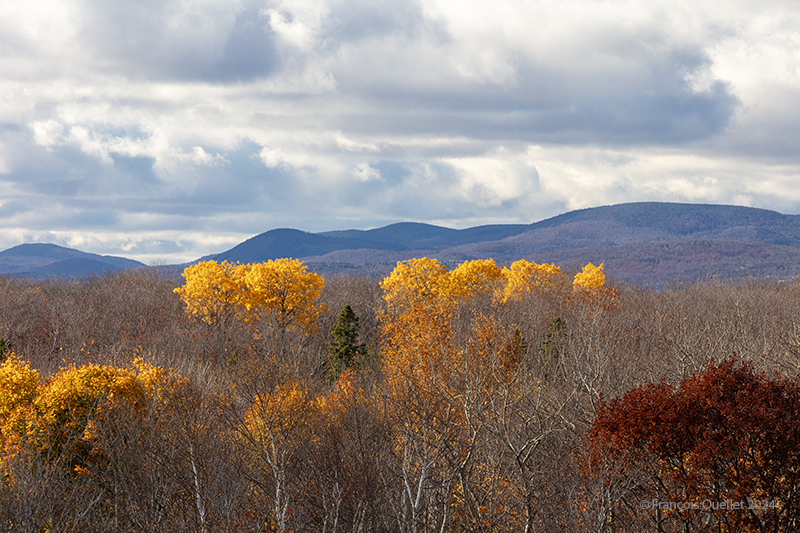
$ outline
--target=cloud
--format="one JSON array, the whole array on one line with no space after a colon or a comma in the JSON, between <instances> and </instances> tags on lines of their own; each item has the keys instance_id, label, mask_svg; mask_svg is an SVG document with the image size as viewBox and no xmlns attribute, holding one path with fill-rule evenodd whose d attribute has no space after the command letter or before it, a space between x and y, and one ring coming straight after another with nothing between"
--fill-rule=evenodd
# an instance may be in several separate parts
<instances>
[{"instance_id":1,"label":"cloud","mask_svg":"<svg viewBox=\"0 0 800 533\"><path fill-rule=\"evenodd\" d=\"M378 180L382 179L379 169L373 167L368 164L363 163L356 166L352 173L353 177L359 181L364 182Z\"/></svg>"},{"instance_id":2,"label":"cloud","mask_svg":"<svg viewBox=\"0 0 800 533\"><path fill-rule=\"evenodd\" d=\"M85 242L93 251L153 259L190 260L276 226L316 230L369 227L402 220L428 221L458 227L491 222L531 222L577 207L641 200L741 203L800 213L797 124L800 119L800 12L784 2L647 2L572 0L554 3L501 0L491 3L444 0L169 0L114 3L97 0L32 0L0 7L0 247L52 237L59 243Z\"/></svg>"}]
</instances>

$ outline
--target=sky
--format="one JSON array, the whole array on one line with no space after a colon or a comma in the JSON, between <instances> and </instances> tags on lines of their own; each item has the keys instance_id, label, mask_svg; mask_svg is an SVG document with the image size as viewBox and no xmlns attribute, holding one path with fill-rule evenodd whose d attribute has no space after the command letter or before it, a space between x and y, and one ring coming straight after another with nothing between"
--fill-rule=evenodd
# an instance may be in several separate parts
<instances>
[{"instance_id":1,"label":"sky","mask_svg":"<svg viewBox=\"0 0 800 533\"><path fill-rule=\"evenodd\" d=\"M635 201L735 204L800 214L800 7L793 1L685 0L457 0L30 0L0 3L0 250L28 242L48 242L96 253L126 256L147 263L178 263L225 250L256 234L284 226L309 231L378 227L403 220L460 228L493 223L531 223L576 209Z\"/></svg>"}]
</instances>

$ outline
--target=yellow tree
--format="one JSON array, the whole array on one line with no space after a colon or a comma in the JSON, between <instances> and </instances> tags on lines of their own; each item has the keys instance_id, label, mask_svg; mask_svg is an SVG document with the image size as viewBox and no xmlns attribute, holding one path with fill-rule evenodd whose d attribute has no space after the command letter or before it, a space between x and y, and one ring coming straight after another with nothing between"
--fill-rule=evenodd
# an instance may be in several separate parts
<instances>
[{"instance_id":1,"label":"yellow tree","mask_svg":"<svg viewBox=\"0 0 800 533\"><path fill-rule=\"evenodd\" d=\"M520 355L508 347L512 340L505 327L492 317L496 303L476 301L474 297L495 295L502 291L503 273L491 260L466 262L449 272L435 260L424 258L400 263L383 284L387 308L381 315L382 362L391 402L388 416L394 432L396 464L395 474L397 497L394 503L399 529L415 532L420 524L434 522L443 530L450 524L474 530L501 523L501 516L491 512L486 500L497 496L501 482L498 468L479 462L480 450L485 443L484 414L500 382L514 374Z\"/></svg>"},{"instance_id":2,"label":"yellow tree","mask_svg":"<svg viewBox=\"0 0 800 533\"><path fill-rule=\"evenodd\" d=\"M39 374L12 352L0 366L0 435L2 439L0 450L0 468L3 474L0 484L0 522L7 530L33 533L43 530L46 523L55 528L61 525L58 520L52 520L53 511L60 501L69 500L68 491L62 487L60 481L65 475L60 465L53 465L42 446L41 435L36 430L33 406L38 390Z\"/></svg>"},{"instance_id":3,"label":"yellow tree","mask_svg":"<svg viewBox=\"0 0 800 533\"><path fill-rule=\"evenodd\" d=\"M390 275L382 281L381 286L384 290L384 298L388 305L403 305L409 302L439 302L445 300L464 300L480 294L493 295L503 282L503 272L492 259L468 261L449 271L435 259L422 258L400 262Z\"/></svg>"},{"instance_id":4,"label":"yellow tree","mask_svg":"<svg viewBox=\"0 0 800 533\"><path fill-rule=\"evenodd\" d=\"M498 295L500 300L505 303L513 299L526 294L539 293L556 288L562 279L560 267L550 264L536 264L522 259L511 264L509 268L503 268L502 273L505 279L502 296Z\"/></svg>"},{"instance_id":5,"label":"yellow tree","mask_svg":"<svg viewBox=\"0 0 800 533\"><path fill-rule=\"evenodd\" d=\"M502 285L503 277L503 271L490 259L486 260L477 260L464 262L450 272L447 277L447 290L450 296L456 298L466 299L476 295L494 295Z\"/></svg>"},{"instance_id":6,"label":"yellow tree","mask_svg":"<svg viewBox=\"0 0 800 533\"><path fill-rule=\"evenodd\" d=\"M274 319L282 330L296 328L306 332L315 331L315 324L320 314L326 308L318 301L324 285L324 279L316 273L308 271L306 266L299 260L286 258L251 264L244 278L246 289L244 304L248 313L248 319L269 317Z\"/></svg>"},{"instance_id":7,"label":"yellow tree","mask_svg":"<svg viewBox=\"0 0 800 533\"><path fill-rule=\"evenodd\" d=\"M573 287L576 292L585 291L596 296L603 288L605 283L604 264L602 263L598 266L594 266L590 261L579 274L574 275Z\"/></svg>"},{"instance_id":8,"label":"yellow tree","mask_svg":"<svg viewBox=\"0 0 800 533\"><path fill-rule=\"evenodd\" d=\"M320 314L326 308L318 301L324 285L324 279L316 273L310 272L301 261L293 259L279 259L253 264L233 264L226 262L205 261L187 268L184 272L186 283L181 287L175 289L186 305L187 313L207 323L225 326L229 317L252 324L268 350L280 354L285 353L285 332L296 330L304 334L315 331L315 324Z\"/></svg>"},{"instance_id":9,"label":"yellow tree","mask_svg":"<svg viewBox=\"0 0 800 533\"><path fill-rule=\"evenodd\" d=\"M104 512L117 521L131 520L139 525L159 523L168 511L178 489L174 473L163 467L175 459L171 430L164 422L173 417L174 401L188 382L173 372L135 360L131 368L95 365L65 366L42 383L37 372L11 354L0 367L0 432L2 439L0 463L7 474L0 488L5 495L0 504L17 499L13 513L0 508L0 515L16 516L12 521L23 523L32 531L53 530L82 530ZM165 446L171 447L165 454L158 451ZM114 506L96 510L112 501Z\"/></svg>"},{"instance_id":10,"label":"yellow tree","mask_svg":"<svg viewBox=\"0 0 800 533\"><path fill-rule=\"evenodd\" d=\"M276 387L273 392L257 396L238 424L238 429L251 462L259 474L256 479L259 495L270 499L267 493L272 492L271 504L266 512L267 521L271 522L275 531L282 532L287 530L291 514L289 509L293 487L296 481L293 464L298 460L297 451L307 444L306 437L308 425L314 414L315 405L307 387L296 380Z\"/></svg>"},{"instance_id":11,"label":"yellow tree","mask_svg":"<svg viewBox=\"0 0 800 533\"><path fill-rule=\"evenodd\" d=\"M582 271L576 274L573 283L573 293L579 300L583 300L590 304L596 314L602 309L610 309L615 308L618 304L616 298L618 293L615 288L605 286L605 276L603 270L604 265L595 266L590 262L584 267Z\"/></svg>"},{"instance_id":12,"label":"yellow tree","mask_svg":"<svg viewBox=\"0 0 800 533\"><path fill-rule=\"evenodd\" d=\"M398 263L394 271L381 283L387 308L380 316L384 366L391 387L397 387L398 393L410 379L427 379L452 365L455 354L451 324L456 301L452 296L452 287L449 274L444 266L434 259L422 258Z\"/></svg>"},{"instance_id":13,"label":"yellow tree","mask_svg":"<svg viewBox=\"0 0 800 533\"><path fill-rule=\"evenodd\" d=\"M109 366L86 365L79 367L68 367L60 370L41 388L34 404L38 418L37 422L47 428L46 434L50 436L49 446L59 453L64 452L70 454L72 468L79 472L105 468L107 457L97 443L98 434L107 432L110 428L104 427L110 424L128 423L132 413L141 409L146 405L145 392L133 371Z\"/></svg>"},{"instance_id":14,"label":"yellow tree","mask_svg":"<svg viewBox=\"0 0 800 533\"><path fill-rule=\"evenodd\" d=\"M183 274L186 280L184 285L175 289L175 293L179 294L186 306L187 313L209 324L224 322L227 317L239 313L244 303L244 283L243 278L248 269L247 265L232 264L226 261L220 263L210 260L187 267Z\"/></svg>"},{"instance_id":15,"label":"yellow tree","mask_svg":"<svg viewBox=\"0 0 800 533\"><path fill-rule=\"evenodd\" d=\"M316 273L308 271L306 265L295 259L279 259L250 265L244 277L246 292L243 301L246 311L247 320L260 327L260 334L267 350L283 356L286 351L286 335L288 331L296 331L302 334L306 334L316 331L316 323L320 314L327 309L320 301L321 292L324 287L324 279Z\"/></svg>"},{"instance_id":16,"label":"yellow tree","mask_svg":"<svg viewBox=\"0 0 800 533\"><path fill-rule=\"evenodd\" d=\"M103 438L114 425L117 432L143 404L143 392L132 373L126 370L93 365L63 368L47 381L37 385L38 374L12 355L0 369L0 392L4 441L2 465L6 475L2 489L12 501L17 500L16 509L9 514L32 531L53 530L80 530L108 493L102 479L111 469L106 443Z\"/></svg>"},{"instance_id":17,"label":"yellow tree","mask_svg":"<svg viewBox=\"0 0 800 533\"><path fill-rule=\"evenodd\" d=\"M28 363L19 359L13 352L6 359L0 367L0 421L2 434L5 439L11 437L20 424L21 418L36 398L40 376L36 370L31 369Z\"/></svg>"},{"instance_id":18,"label":"yellow tree","mask_svg":"<svg viewBox=\"0 0 800 533\"><path fill-rule=\"evenodd\" d=\"M401 306L408 302L415 301L433 301L441 295L447 292L448 278L446 267L442 265L435 259L422 258L399 262L391 274L381 282L381 286L384 291L384 298L389 306Z\"/></svg>"},{"instance_id":19,"label":"yellow tree","mask_svg":"<svg viewBox=\"0 0 800 533\"><path fill-rule=\"evenodd\" d=\"M382 364L387 383L390 407L386 415L392 429L394 459L389 490L395 496L390 500L400 531L416 532L424 517L434 513L437 521L445 521L451 497L450 483L441 478L438 460L440 452L451 439L449 434L451 410L443 399L442 378L455 363L456 353L452 323L456 300L451 297L450 277L445 267L434 259L422 258L398 263L396 268L381 284L387 306L380 316ZM438 499L445 504L429 510L425 505ZM432 497L435 492L441 493L439 498Z\"/></svg>"}]
</instances>

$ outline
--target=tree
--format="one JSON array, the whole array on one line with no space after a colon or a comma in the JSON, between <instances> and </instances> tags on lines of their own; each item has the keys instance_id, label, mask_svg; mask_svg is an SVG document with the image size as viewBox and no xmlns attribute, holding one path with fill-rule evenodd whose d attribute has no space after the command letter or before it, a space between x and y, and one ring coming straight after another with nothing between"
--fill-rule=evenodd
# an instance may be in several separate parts
<instances>
[{"instance_id":1,"label":"tree","mask_svg":"<svg viewBox=\"0 0 800 533\"><path fill-rule=\"evenodd\" d=\"M254 264L233 264L208 261L189 267L184 271L185 285L175 289L186 305L186 312L209 324L225 326L230 316L253 326L255 334L262 341L267 352L279 356L285 355L287 346L286 337L288 331L297 331L306 335L316 331L315 324L320 314L327 309L319 301L325 280L316 273L310 272L301 261L293 259L278 259Z\"/></svg>"},{"instance_id":2,"label":"tree","mask_svg":"<svg viewBox=\"0 0 800 533\"><path fill-rule=\"evenodd\" d=\"M418 301L426 302L435 301L439 296L447 293L448 282L446 269L436 259L422 258L399 262L394 270L380 284L384 292L384 299L389 307L397 307Z\"/></svg>"},{"instance_id":3,"label":"tree","mask_svg":"<svg viewBox=\"0 0 800 533\"><path fill-rule=\"evenodd\" d=\"M39 383L39 374L12 353L0 367L0 427L2 438L0 465L6 474L0 482L0 523L7 519L11 531L57 531L137 529L143 531L164 530L172 511L183 498L176 476L182 456L175 441L176 411L188 381L176 373L135 360L127 368L93 364L63 366L46 381Z\"/></svg>"},{"instance_id":4,"label":"tree","mask_svg":"<svg viewBox=\"0 0 800 533\"><path fill-rule=\"evenodd\" d=\"M647 472L654 482L647 483L647 477L641 478L640 500L664 502L695 502L695 506L657 505L650 512L659 530L676 529L699 531L795 531L800 525L800 430L796 417L800 409L800 384L795 380L756 373L751 365L731 359L717 364L712 361L703 373L683 379L677 388L665 382L638 387L601 406L589 435L596 462L608 457L615 457L623 477L638 469ZM736 507L726 502L738 502Z\"/></svg>"},{"instance_id":5,"label":"tree","mask_svg":"<svg viewBox=\"0 0 800 533\"><path fill-rule=\"evenodd\" d=\"M295 328L308 332L315 330L315 323L324 308L319 302L320 294L324 286L324 279L316 273L310 272L301 261L294 259L278 259L250 265L244 277L247 292L243 302L248 313L248 319L264 319L265 315L274 318L281 329L285 330Z\"/></svg>"},{"instance_id":6,"label":"tree","mask_svg":"<svg viewBox=\"0 0 800 533\"><path fill-rule=\"evenodd\" d=\"M306 335L317 331L316 324L320 314L327 309L320 301L320 295L324 285L324 278L313 272L309 272L301 261L293 259L277 259L277 260L247 265L247 272L244 277L246 292L244 299L247 321L255 326L267 352L281 359L286 355L290 346L287 334L291 332ZM294 370L298 371L296 358Z\"/></svg>"},{"instance_id":7,"label":"tree","mask_svg":"<svg viewBox=\"0 0 800 533\"><path fill-rule=\"evenodd\" d=\"M76 471L100 472L107 467L107 457L97 443L98 432L105 432L105 425L116 425L121 420L126 421L132 412L142 410L146 402L144 388L133 371L110 366L84 365L80 367L68 367L59 371L39 392L34 403L38 423L47 426L53 438L46 445L60 452L65 450L71 457L71 468Z\"/></svg>"},{"instance_id":8,"label":"tree","mask_svg":"<svg viewBox=\"0 0 800 533\"><path fill-rule=\"evenodd\" d=\"M457 298L466 299L478 294L493 295L501 288L503 279L503 271L496 265L492 259L486 260L465 261L448 273L447 288L448 294Z\"/></svg>"},{"instance_id":9,"label":"tree","mask_svg":"<svg viewBox=\"0 0 800 533\"><path fill-rule=\"evenodd\" d=\"M298 478L295 465L299 460L298 453L306 439L309 425L314 415L315 405L307 387L296 380L277 387L272 393L259 394L245 413L237 422L237 430L241 436L246 453L252 464L252 477L259 499L266 502L262 508L266 522L270 522L275 530L282 533L288 529L291 520L290 505Z\"/></svg>"},{"instance_id":10,"label":"tree","mask_svg":"<svg viewBox=\"0 0 800 533\"><path fill-rule=\"evenodd\" d=\"M186 306L187 313L209 324L214 324L240 312L245 304L244 281L244 276L247 270L247 266L226 262L219 263L210 260L187 267L184 271L183 275L186 280L184 285L175 289L174 292L180 295Z\"/></svg>"},{"instance_id":11,"label":"tree","mask_svg":"<svg viewBox=\"0 0 800 533\"><path fill-rule=\"evenodd\" d=\"M387 308L381 315L381 355L389 400L388 419L394 440L392 473L385 481L400 531L466 530L473 531L516 530L520 523L521 508L509 509L504 503L521 489L509 480L508 453L493 453L508 448L501 434L502 422L492 423L494 409L507 413L502 404L508 405L507 395L517 395L518 367L528 353L521 332L514 334L496 317L502 302L497 296L503 286L503 273L491 260L466 262L449 273L433 259L424 259L402 262L383 283Z\"/></svg>"},{"instance_id":12,"label":"tree","mask_svg":"<svg viewBox=\"0 0 800 533\"><path fill-rule=\"evenodd\" d=\"M335 339L328 344L328 359L330 367L327 377L329 383L333 381L347 368L351 367L358 356L363 353L363 345L358 343L359 325L359 318L347 303L338 316L336 322L331 328L331 333Z\"/></svg>"},{"instance_id":13,"label":"tree","mask_svg":"<svg viewBox=\"0 0 800 533\"><path fill-rule=\"evenodd\" d=\"M31 369L28 363L20 359L12 352L0 366L0 421L2 421L2 434L7 439L14 430L14 422L19 422L20 411L28 410L32 404L38 392L39 373L35 370Z\"/></svg>"},{"instance_id":14,"label":"tree","mask_svg":"<svg viewBox=\"0 0 800 533\"><path fill-rule=\"evenodd\" d=\"M305 508L315 524L306 525L308 531L378 531L379 506L383 499L379 471L388 448L387 436L380 392L374 388L367 368L358 373L348 369L343 371L331 388L316 400L316 415L314 419L314 436L310 444L304 444L305 455L302 471L305 478Z\"/></svg>"},{"instance_id":15,"label":"tree","mask_svg":"<svg viewBox=\"0 0 800 533\"><path fill-rule=\"evenodd\" d=\"M576 274L574 278L573 285L575 292L584 291L596 295L603 289L605 281L605 276L603 271L604 267L602 263L598 266L594 266L590 261L580 273Z\"/></svg>"},{"instance_id":16,"label":"tree","mask_svg":"<svg viewBox=\"0 0 800 533\"><path fill-rule=\"evenodd\" d=\"M556 288L562 277L560 268L550 264L536 264L522 259L511 264L509 268L503 268L502 272L505 282L500 299L505 303L522 295L537 292L542 292Z\"/></svg>"}]
</instances>

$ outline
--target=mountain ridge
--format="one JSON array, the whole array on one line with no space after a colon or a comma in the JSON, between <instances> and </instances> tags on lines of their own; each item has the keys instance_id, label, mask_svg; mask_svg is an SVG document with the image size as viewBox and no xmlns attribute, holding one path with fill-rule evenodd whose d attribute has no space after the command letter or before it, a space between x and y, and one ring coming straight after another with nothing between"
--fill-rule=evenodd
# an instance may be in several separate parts
<instances>
[{"instance_id":1,"label":"mountain ridge","mask_svg":"<svg viewBox=\"0 0 800 533\"><path fill-rule=\"evenodd\" d=\"M8 275L38 279L45 279L53 277L78 277L94 274L102 274L107 271L119 271L134 268L144 267L144 263L123 257L90 253L49 243L25 243L0 252L0 275Z\"/></svg>"},{"instance_id":2,"label":"mountain ridge","mask_svg":"<svg viewBox=\"0 0 800 533\"><path fill-rule=\"evenodd\" d=\"M770 210L731 205L639 202L580 209L528 224L496 224L457 229L416 222L402 222L366 230L337 230L314 233L288 228L278 228L256 235L229 249L194 261L213 259L220 261L258 262L286 257L301 259L313 269L325 274L341 272L381 276L391 271L398 261L424 256L435 258L451 266L467 260L491 258L503 265L521 259L575 266L589 262L604 263L607 275L613 278L661 287L675 281L689 281L710 276L729 278L776 276L782 279L792 279L800 273L800 216L783 214ZM25 244L0 252L0 274L25 275L36 277L82 275L108 265L110 271L144 265L121 257L90 254L54 245ZM183 265L166 265L178 272Z\"/></svg>"}]
</instances>

